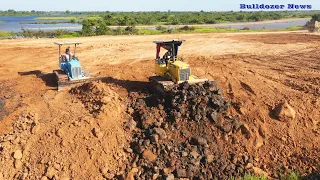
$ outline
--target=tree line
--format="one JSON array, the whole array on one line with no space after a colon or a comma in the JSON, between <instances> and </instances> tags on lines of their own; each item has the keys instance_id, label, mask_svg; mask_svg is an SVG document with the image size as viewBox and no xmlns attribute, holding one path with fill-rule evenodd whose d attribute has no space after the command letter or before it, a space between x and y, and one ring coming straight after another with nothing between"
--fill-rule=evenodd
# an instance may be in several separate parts
<instances>
[{"instance_id":1,"label":"tree line","mask_svg":"<svg viewBox=\"0 0 320 180\"><path fill-rule=\"evenodd\" d=\"M89 16L95 16L101 18L96 18L84 19L82 22L82 28L81 35L99 35L110 34L111 29L107 26L126 26L133 27L139 25L167 25L190 24L213 24L223 22L255 22L265 20L276 20L286 18L293 18L316 17L320 15L319 11L289 11L267 12L204 12L199 12L103 12L105 13L97 12L91 12L86 14ZM130 34L131 29L127 30Z\"/></svg>"},{"instance_id":2,"label":"tree line","mask_svg":"<svg viewBox=\"0 0 320 180\"><path fill-rule=\"evenodd\" d=\"M231 11L227 12L206 12L202 11L198 12L173 12L167 11L169 12L85 12L86 15L94 16L98 16L108 25L117 25L121 26L138 25L151 25L160 24L164 25L166 24L170 25L185 24L213 24L223 22L250 22L268 20L276 20L284 18L301 18L310 17L315 14L320 12L320 11L278 11L268 12L264 11L254 12L235 12Z\"/></svg>"},{"instance_id":3,"label":"tree line","mask_svg":"<svg viewBox=\"0 0 320 180\"><path fill-rule=\"evenodd\" d=\"M5 11L0 11L0 16L44 16L48 15L52 16L75 15L100 17L107 25L118 25L122 26L137 25L170 24L174 25L179 24L211 24L223 22L246 22L251 21L274 20L285 18L299 18L310 17L315 14L320 14L320 11L252 11L254 12L241 11L233 12L235 11L221 12L207 12L203 11L195 12L189 12L185 11L179 12L172 11L162 12L158 11L152 12L111 12L107 11L103 12L85 12L71 11L67 10L62 12L63 11L38 11L34 10L30 11L16 11L12 9Z\"/></svg>"}]
</instances>

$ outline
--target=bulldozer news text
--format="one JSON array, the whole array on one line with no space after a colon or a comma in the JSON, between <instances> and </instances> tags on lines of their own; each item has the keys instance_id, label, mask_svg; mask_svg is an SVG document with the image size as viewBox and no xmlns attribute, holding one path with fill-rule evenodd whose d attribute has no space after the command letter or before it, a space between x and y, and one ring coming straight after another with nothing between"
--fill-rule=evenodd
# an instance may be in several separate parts
<instances>
[{"instance_id":1,"label":"bulldozer news text","mask_svg":"<svg viewBox=\"0 0 320 180\"><path fill-rule=\"evenodd\" d=\"M295 4L279 5L274 5L258 4L240 4L240 9L282 9L295 10L312 9L312 5L299 5Z\"/></svg>"}]
</instances>

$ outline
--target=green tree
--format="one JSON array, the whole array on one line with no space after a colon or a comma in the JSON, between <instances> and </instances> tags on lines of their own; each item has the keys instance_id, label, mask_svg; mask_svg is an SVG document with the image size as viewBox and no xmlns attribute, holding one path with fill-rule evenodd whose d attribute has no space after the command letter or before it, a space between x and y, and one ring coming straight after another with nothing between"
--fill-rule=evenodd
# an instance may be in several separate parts
<instances>
[{"instance_id":1,"label":"green tree","mask_svg":"<svg viewBox=\"0 0 320 180\"><path fill-rule=\"evenodd\" d=\"M176 25L179 24L179 19L174 15L170 15L167 20L168 24L172 25Z\"/></svg>"},{"instance_id":2,"label":"green tree","mask_svg":"<svg viewBox=\"0 0 320 180\"><path fill-rule=\"evenodd\" d=\"M70 14L70 11L68 10L67 9L65 13L67 14Z\"/></svg>"},{"instance_id":3,"label":"green tree","mask_svg":"<svg viewBox=\"0 0 320 180\"><path fill-rule=\"evenodd\" d=\"M312 16L312 20L315 21L320 21L320 14L316 14Z\"/></svg>"},{"instance_id":4,"label":"green tree","mask_svg":"<svg viewBox=\"0 0 320 180\"><path fill-rule=\"evenodd\" d=\"M103 35L107 34L107 33L110 29L111 28L107 27L106 23L102 20L101 21L100 20L96 29L96 35Z\"/></svg>"},{"instance_id":5,"label":"green tree","mask_svg":"<svg viewBox=\"0 0 320 180\"><path fill-rule=\"evenodd\" d=\"M94 35L93 27L92 26L92 22L91 24L90 20L86 19L87 20L83 20L82 25L82 29L81 34L85 36L89 36Z\"/></svg>"}]
</instances>

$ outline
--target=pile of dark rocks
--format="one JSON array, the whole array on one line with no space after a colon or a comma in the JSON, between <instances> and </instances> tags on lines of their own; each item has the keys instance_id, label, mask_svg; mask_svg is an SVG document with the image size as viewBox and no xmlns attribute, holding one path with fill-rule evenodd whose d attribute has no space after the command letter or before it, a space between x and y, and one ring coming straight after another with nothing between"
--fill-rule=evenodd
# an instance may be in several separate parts
<instances>
[{"instance_id":1,"label":"pile of dark rocks","mask_svg":"<svg viewBox=\"0 0 320 180\"><path fill-rule=\"evenodd\" d=\"M222 95L215 82L207 82L199 84L190 84L184 83L174 86L164 94L131 94L132 103L128 110L137 124L137 128L133 133L133 138L129 152L133 158L132 163L127 166L127 172L137 179L171 179L178 178L201 179L227 179L233 176L242 175L249 172L248 164L253 163L254 158L247 153L239 141L234 133L240 131L243 126L236 118L228 115L227 111L230 104L225 99Z\"/></svg>"},{"instance_id":2,"label":"pile of dark rocks","mask_svg":"<svg viewBox=\"0 0 320 180\"><path fill-rule=\"evenodd\" d=\"M169 112L171 116L175 120L184 119L188 119L192 120L199 121L209 118L214 121L216 121L219 113L224 114L230 105L224 98L221 94L221 91L219 90L215 81L210 82L206 82L202 84L191 85L187 83L183 83L179 85L173 87L166 95L166 99L168 103L166 108Z\"/></svg>"}]
</instances>

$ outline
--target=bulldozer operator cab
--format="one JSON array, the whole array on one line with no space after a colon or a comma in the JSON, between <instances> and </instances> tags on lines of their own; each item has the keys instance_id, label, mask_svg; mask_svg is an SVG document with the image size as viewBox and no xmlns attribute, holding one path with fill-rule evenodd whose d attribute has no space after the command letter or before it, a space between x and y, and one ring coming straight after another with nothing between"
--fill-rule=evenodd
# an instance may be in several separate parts
<instances>
[{"instance_id":1,"label":"bulldozer operator cab","mask_svg":"<svg viewBox=\"0 0 320 180\"><path fill-rule=\"evenodd\" d=\"M84 78L86 77L79 60L76 56L76 51L77 45L82 44L78 42L55 42L55 44L59 46L59 66L63 72L67 75L70 80L74 80ZM61 50L63 45L68 45L66 46L74 45L74 47L73 56L71 53L69 47L66 50L65 54L61 54ZM68 51L69 48L69 53Z\"/></svg>"},{"instance_id":2,"label":"bulldozer operator cab","mask_svg":"<svg viewBox=\"0 0 320 180\"><path fill-rule=\"evenodd\" d=\"M165 77L175 82L184 81L186 81L190 79L191 74L189 65L183 62L177 58L179 46L181 46L183 41L186 41L184 40L173 40L171 41L153 41L156 45L156 58L155 73L159 75L160 76ZM162 47L164 49L168 51L163 55L163 57L160 57L160 52Z\"/></svg>"},{"instance_id":3,"label":"bulldozer operator cab","mask_svg":"<svg viewBox=\"0 0 320 180\"><path fill-rule=\"evenodd\" d=\"M159 63L164 63L165 59L167 61L171 60L172 61L176 60L179 46L181 45L183 40L175 41L177 40L174 40L170 41L155 41L153 42L157 45L156 48L156 60L158 60L161 62ZM163 56L161 59L160 54L161 48L162 48L168 51L163 55Z\"/></svg>"},{"instance_id":4,"label":"bulldozer operator cab","mask_svg":"<svg viewBox=\"0 0 320 180\"><path fill-rule=\"evenodd\" d=\"M78 60L76 56L76 53L77 45L82 44L78 42L55 42L55 44L59 46L59 63L67 61L69 61L74 60L72 59ZM68 46L63 54L60 52L62 52L61 50L63 45L68 45ZM74 45L73 53L71 52L69 44L70 45Z\"/></svg>"}]
</instances>

